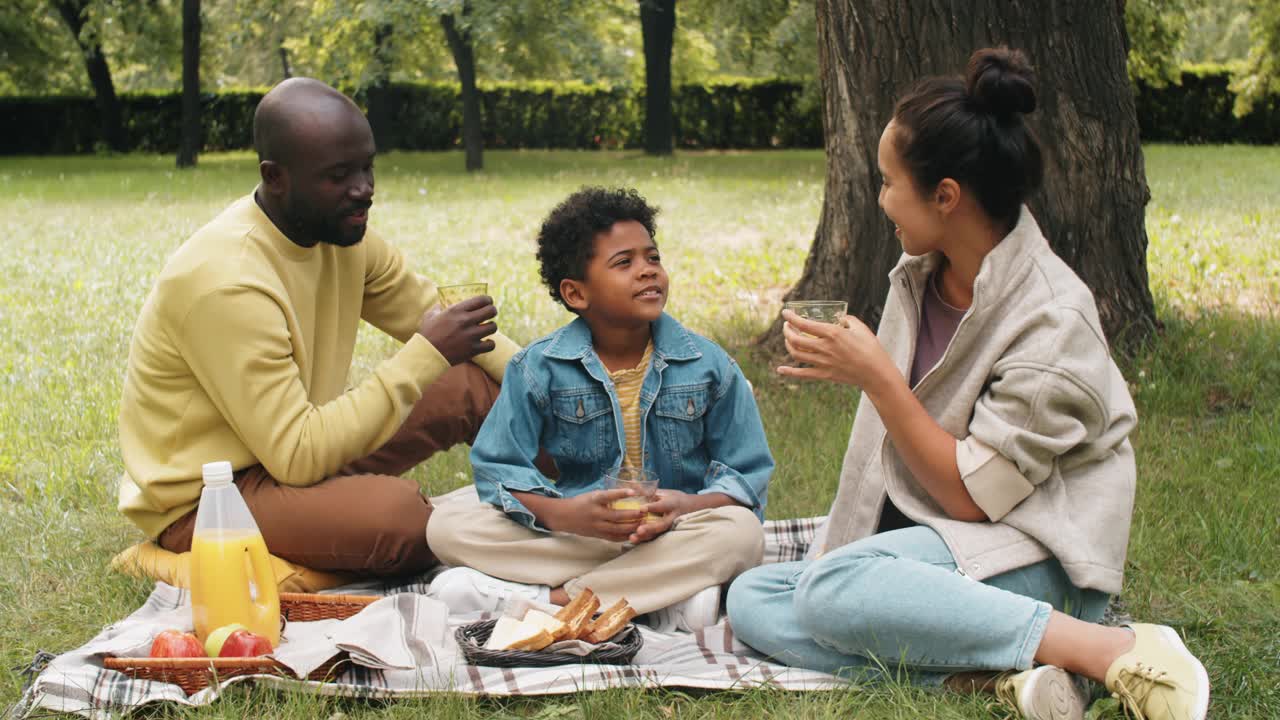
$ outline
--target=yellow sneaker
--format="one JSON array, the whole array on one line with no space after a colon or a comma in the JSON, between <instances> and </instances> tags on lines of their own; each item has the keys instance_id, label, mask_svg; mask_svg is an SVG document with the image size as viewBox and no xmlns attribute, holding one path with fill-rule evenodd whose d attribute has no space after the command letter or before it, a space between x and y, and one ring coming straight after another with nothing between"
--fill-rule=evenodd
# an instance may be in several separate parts
<instances>
[{"instance_id":1,"label":"yellow sneaker","mask_svg":"<svg viewBox=\"0 0 1280 720\"><path fill-rule=\"evenodd\" d=\"M1150 720L1203 720L1206 716L1210 693L1208 676L1203 665L1184 645L1176 631L1166 626L1146 624L1128 625L1135 635L1135 646L1115 660L1106 673L1105 686L1135 718Z\"/></svg>"},{"instance_id":2,"label":"yellow sneaker","mask_svg":"<svg viewBox=\"0 0 1280 720\"><path fill-rule=\"evenodd\" d=\"M996 695L1001 702L1020 713L1020 717L1029 720L1083 720L1087 702L1087 698L1081 688L1077 686L1068 672L1053 665L1043 665L1031 670L1006 675L997 680Z\"/></svg>"}]
</instances>

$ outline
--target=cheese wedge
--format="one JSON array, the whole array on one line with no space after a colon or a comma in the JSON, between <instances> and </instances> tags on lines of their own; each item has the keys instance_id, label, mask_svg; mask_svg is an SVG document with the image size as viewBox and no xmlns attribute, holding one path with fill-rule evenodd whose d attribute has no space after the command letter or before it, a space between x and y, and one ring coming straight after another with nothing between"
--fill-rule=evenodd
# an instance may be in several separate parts
<instances>
[{"instance_id":1,"label":"cheese wedge","mask_svg":"<svg viewBox=\"0 0 1280 720\"><path fill-rule=\"evenodd\" d=\"M498 621L484 647L488 649L505 650L526 650L533 651L542 649L554 641L553 635L540 625L509 617L502 617Z\"/></svg>"},{"instance_id":2,"label":"cheese wedge","mask_svg":"<svg viewBox=\"0 0 1280 720\"><path fill-rule=\"evenodd\" d=\"M524 623L538 626L550 633L556 641L563 639L567 636L570 631L570 627L564 622L541 611L535 609L531 609L526 612L523 621Z\"/></svg>"},{"instance_id":3,"label":"cheese wedge","mask_svg":"<svg viewBox=\"0 0 1280 720\"><path fill-rule=\"evenodd\" d=\"M500 617L484 646L487 649L503 649L521 635L521 621L511 617Z\"/></svg>"}]
</instances>

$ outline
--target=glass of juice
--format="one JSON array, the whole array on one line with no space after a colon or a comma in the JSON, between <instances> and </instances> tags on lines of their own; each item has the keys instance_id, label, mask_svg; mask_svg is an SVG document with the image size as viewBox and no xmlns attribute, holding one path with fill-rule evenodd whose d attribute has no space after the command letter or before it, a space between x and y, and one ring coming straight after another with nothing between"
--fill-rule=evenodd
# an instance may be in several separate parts
<instances>
[{"instance_id":1,"label":"glass of juice","mask_svg":"<svg viewBox=\"0 0 1280 720\"><path fill-rule=\"evenodd\" d=\"M610 506L616 510L642 510L648 504L655 501L659 482L658 477L640 468L623 466L605 474L605 489L629 489L635 491L634 495L616 500ZM646 513L645 521L661 520L661 516L653 513Z\"/></svg>"},{"instance_id":2,"label":"glass of juice","mask_svg":"<svg viewBox=\"0 0 1280 720\"><path fill-rule=\"evenodd\" d=\"M831 324L838 324L847 312L847 301L805 301L788 301L784 303L783 307L792 311L801 317L811 320Z\"/></svg>"},{"instance_id":3,"label":"glass of juice","mask_svg":"<svg viewBox=\"0 0 1280 720\"><path fill-rule=\"evenodd\" d=\"M831 324L838 324L847 312L847 301L807 300L794 300L784 302L783 308L791 310L801 317L810 320ZM795 367L809 367L808 363L797 363ZM809 333L800 333L807 337L813 337Z\"/></svg>"},{"instance_id":4,"label":"glass of juice","mask_svg":"<svg viewBox=\"0 0 1280 720\"><path fill-rule=\"evenodd\" d=\"M441 286L437 288L442 308L450 306L471 297L487 294L487 283L481 282Z\"/></svg>"}]
</instances>

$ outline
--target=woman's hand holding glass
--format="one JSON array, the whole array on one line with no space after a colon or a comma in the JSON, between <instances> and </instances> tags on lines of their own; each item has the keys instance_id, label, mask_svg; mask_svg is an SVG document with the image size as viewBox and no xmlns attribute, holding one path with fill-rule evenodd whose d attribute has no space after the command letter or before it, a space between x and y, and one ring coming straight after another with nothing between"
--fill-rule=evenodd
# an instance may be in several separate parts
<instances>
[{"instance_id":1,"label":"woman's hand holding glass","mask_svg":"<svg viewBox=\"0 0 1280 720\"><path fill-rule=\"evenodd\" d=\"M783 376L809 380L824 380L854 386L873 394L896 377L898 382L904 382L901 375L874 333L856 317L846 315L836 325L806 319L785 308L781 314L785 322L783 330L787 352L798 362L803 363L808 367L784 365L776 370Z\"/></svg>"}]
</instances>

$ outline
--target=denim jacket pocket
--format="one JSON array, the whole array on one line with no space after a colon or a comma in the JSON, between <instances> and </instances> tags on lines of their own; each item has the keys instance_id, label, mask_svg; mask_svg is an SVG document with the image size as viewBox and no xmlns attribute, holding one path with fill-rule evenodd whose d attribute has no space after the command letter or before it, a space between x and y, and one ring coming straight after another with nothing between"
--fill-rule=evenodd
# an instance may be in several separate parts
<instances>
[{"instance_id":1,"label":"denim jacket pocket","mask_svg":"<svg viewBox=\"0 0 1280 720\"><path fill-rule=\"evenodd\" d=\"M654 404L653 412L657 416L661 442L671 453L685 453L702 445L704 432L704 418L710 402L709 382L696 385L686 385L669 387L660 392Z\"/></svg>"},{"instance_id":2,"label":"denim jacket pocket","mask_svg":"<svg viewBox=\"0 0 1280 720\"><path fill-rule=\"evenodd\" d=\"M548 450L557 457L566 457L585 462L599 460L607 451L610 439L615 433L611 400L604 390L596 388L583 388L567 390L553 390L549 398L554 422Z\"/></svg>"}]
</instances>

